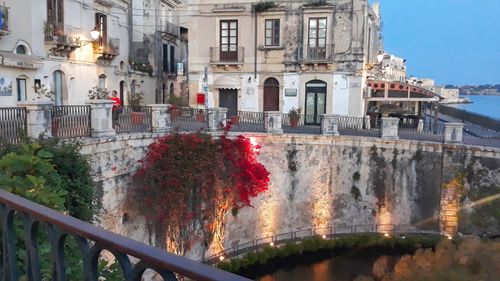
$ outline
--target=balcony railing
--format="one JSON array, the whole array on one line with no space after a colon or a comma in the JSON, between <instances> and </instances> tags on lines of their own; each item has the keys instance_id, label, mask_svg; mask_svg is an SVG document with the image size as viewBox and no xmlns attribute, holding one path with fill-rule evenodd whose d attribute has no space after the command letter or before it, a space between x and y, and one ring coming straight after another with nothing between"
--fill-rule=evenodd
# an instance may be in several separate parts
<instances>
[{"instance_id":1,"label":"balcony railing","mask_svg":"<svg viewBox=\"0 0 500 281\"><path fill-rule=\"evenodd\" d=\"M243 63L244 61L244 47L238 47L234 49L228 48L230 49L226 49L219 47L210 47L210 62L213 63Z\"/></svg>"},{"instance_id":2,"label":"balcony railing","mask_svg":"<svg viewBox=\"0 0 500 281\"><path fill-rule=\"evenodd\" d=\"M67 237L72 236L78 242L82 263L83 275L80 280L100 280L98 265L100 253L105 250L113 253L122 270L123 280L132 281L142 280L142 276L145 270L150 269L154 270L165 280L180 280L176 277L186 277L190 280L223 281L249 281L248 279L181 257L105 230L48 208L0 189L0 215L2 223L3 249L0 264L2 271L2 280L21 280L19 264L15 263L21 249L25 254L24 258L28 261L26 271L28 280L42 280L41 264L48 264L52 272L53 280L65 280L65 264ZM44 233L49 236L51 250L50 255L41 248L37 238ZM22 239L27 243L15 243L18 238ZM22 227L18 227L17 221L22 222ZM132 256L136 262L131 261Z\"/></svg>"},{"instance_id":3,"label":"balcony railing","mask_svg":"<svg viewBox=\"0 0 500 281\"><path fill-rule=\"evenodd\" d=\"M3 35L5 35L10 33L9 24L9 9L11 8L1 5L0 6L0 37Z\"/></svg>"},{"instance_id":4,"label":"balcony railing","mask_svg":"<svg viewBox=\"0 0 500 281\"><path fill-rule=\"evenodd\" d=\"M172 36L179 37L180 35L180 30L179 26L167 21L165 21L163 25L165 27L163 28L164 32Z\"/></svg>"},{"instance_id":5,"label":"balcony railing","mask_svg":"<svg viewBox=\"0 0 500 281\"><path fill-rule=\"evenodd\" d=\"M106 44L102 46L96 45L95 50L96 53L105 55L116 56L120 54L120 39L114 38L110 38Z\"/></svg>"},{"instance_id":6,"label":"balcony railing","mask_svg":"<svg viewBox=\"0 0 500 281\"><path fill-rule=\"evenodd\" d=\"M311 47L313 46L299 46L297 50L297 60L300 62L325 62L332 61L333 57L333 44L329 44L324 46L318 47L320 46Z\"/></svg>"},{"instance_id":7,"label":"balcony railing","mask_svg":"<svg viewBox=\"0 0 500 281\"><path fill-rule=\"evenodd\" d=\"M73 46L79 46L77 38L81 35L81 28L75 27L70 25L66 25L62 26L55 23L47 22L45 28L45 41L50 44Z\"/></svg>"}]
</instances>

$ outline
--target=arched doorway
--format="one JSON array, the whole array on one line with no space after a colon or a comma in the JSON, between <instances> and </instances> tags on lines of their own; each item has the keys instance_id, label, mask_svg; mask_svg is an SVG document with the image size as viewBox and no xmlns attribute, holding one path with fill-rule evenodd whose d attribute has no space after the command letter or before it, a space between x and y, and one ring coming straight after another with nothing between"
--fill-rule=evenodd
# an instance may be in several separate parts
<instances>
[{"instance_id":1,"label":"arched doorway","mask_svg":"<svg viewBox=\"0 0 500 281\"><path fill-rule=\"evenodd\" d=\"M63 100L64 90L63 86L64 80L64 73L58 70L53 73L54 95L54 101L55 105L63 105Z\"/></svg>"},{"instance_id":2,"label":"arched doorway","mask_svg":"<svg viewBox=\"0 0 500 281\"><path fill-rule=\"evenodd\" d=\"M124 105L124 101L125 85L125 81L121 80L123 81L120 81L119 86L119 94L121 102L121 105Z\"/></svg>"},{"instance_id":3,"label":"arched doorway","mask_svg":"<svg viewBox=\"0 0 500 281\"><path fill-rule=\"evenodd\" d=\"M274 78L269 78L265 80L264 85L264 111L279 111L279 82Z\"/></svg>"},{"instance_id":4,"label":"arched doorway","mask_svg":"<svg viewBox=\"0 0 500 281\"><path fill-rule=\"evenodd\" d=\"M326 101L327 85L324 81L318 80L313 80L306 83L305 92L306 92L305 99L305 124L314 125L320 125L321 121L321 115L326 114Z\"/></svg>"}]
</instances>

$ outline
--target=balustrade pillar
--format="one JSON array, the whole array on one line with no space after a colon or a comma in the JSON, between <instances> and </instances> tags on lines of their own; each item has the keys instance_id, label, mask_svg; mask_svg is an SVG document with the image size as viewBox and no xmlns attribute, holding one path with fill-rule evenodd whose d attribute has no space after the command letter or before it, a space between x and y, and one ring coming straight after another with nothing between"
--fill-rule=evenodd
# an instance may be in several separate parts
<instances>
[{"instance_id":1,"label":"balustrade pillar","mask_svg":"<svg viewBox=\"0 0 500 281\"><path fill-rule=\"evenodd\" d=\"M165 133L169 132L171 128L170 126L171 122L170 123L169 105L165 104L152 104L148 106L150 106L152 110L152 132L155 133Z\"/></svg>"},{"instance_id":2,"label":"balustrade pillar","mask_svg":"<svg viewBox=\"0 0 500 281\"><path fill-rule=\"evenodd\" d=\"M49 100L39 100L35 101L30 101L18 102L17 106L26 108L26 114L27 136L31 138L37 139L41 136L50 137L52 136L52 126L51 109L53 102Z\"/></svg>"},{"instance_id":3,"label":"balustrade pillar","mask_svg":"<svg viewBox=\"0 0 500 281\"><path fill-rule=\"evenodd\" d=\"M381 120L381 138L384 139L399 139L398 131L399 119L400 118L386 117L382 117Z\"/></svg>"},{"instance_id":4,"label":"balustrade pillar","mask_svg":"<svg viewBox=\"0 0 500 281\"><path fill-rule=\"evenodd\" d=\"M264 112L264 128L265 132L270 133L277 134L281 134L283 133L282 124L282 113L280 112Z\"/></svg>"},{"instance_id":5,"label":"balustrade pillar","mask_svg":"<svg viewBox=\"0 0 500 281\"><path fill-rule=\"evenodd\" d=\"M226 125L227 113L228 109L226 108L210 108L212 109L208 109L208 126L210 131L216 131L225 127Z\"/></svg>"},{"instance_id":6,"label":"balustrade pillar","mask_svg":"<svg viewBox=\"0 0 500 281\"><path fill-rule=\"evenodd\" d=\"M462 143L463 139L463 133L464 123L444 123L444 142L447 143L453 143L457 144Z\"/></svg>"},{"instance_id":7,"label":"balustrade pillar","mask_svg":"<svg viewBox=\"0 0 500 281\"><path fill-rule=\"evenodd\" d=\"M113 101L109 100L90 100L85 103L91 105L91 133L92 137L108 137L115 136L115 131L112 127L112 109Z\"/></svg>"},{"instance_id":8,"label":"balustrade pillar","mask_svg":"<svg viewBox=\"0 0 500 281\"><path fill-rule=\"evenodd\" d=\"M339 134L338 128L340 120L339 116L338 115L328 114L324 114L323 117L321 124L321 134L324 135L331 135L338 136Z\"/></svg>"}]
</instances>

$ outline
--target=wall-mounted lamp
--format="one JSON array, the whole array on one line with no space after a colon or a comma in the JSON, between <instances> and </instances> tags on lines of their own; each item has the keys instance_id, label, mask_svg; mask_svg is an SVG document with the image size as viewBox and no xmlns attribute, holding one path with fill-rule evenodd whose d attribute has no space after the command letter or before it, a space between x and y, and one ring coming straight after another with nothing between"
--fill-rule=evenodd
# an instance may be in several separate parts
<instances>
[{"instance_id":1,"label":"wall-mounted lamp","mask_svg":"<svg viewBox=\"0 0 500 281\"><path fill-rule=\"evenodd\" d=\"M100 35L100 31L98 30L96 30L98 29L94 27L94 29L92 29L90 33L91 37L94 41L98 39Z\"/></svg>"}]
</instances>

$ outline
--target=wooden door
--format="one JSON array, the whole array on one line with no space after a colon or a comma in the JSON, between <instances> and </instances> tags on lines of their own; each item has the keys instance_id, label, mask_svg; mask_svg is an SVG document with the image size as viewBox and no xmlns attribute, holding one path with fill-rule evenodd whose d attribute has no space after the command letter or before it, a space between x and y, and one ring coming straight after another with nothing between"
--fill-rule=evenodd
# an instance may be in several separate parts
<instances>
[{"instance_id":1,"label":"wooden door","mask_svg":"<svg viewBox=\"0 0 500 281\"><path fill-rule=\"evenodd\" d=\"M220 61L238 61L238 21L234 20L221 20L220 23Z\"/></svg>"}]
</instances>

